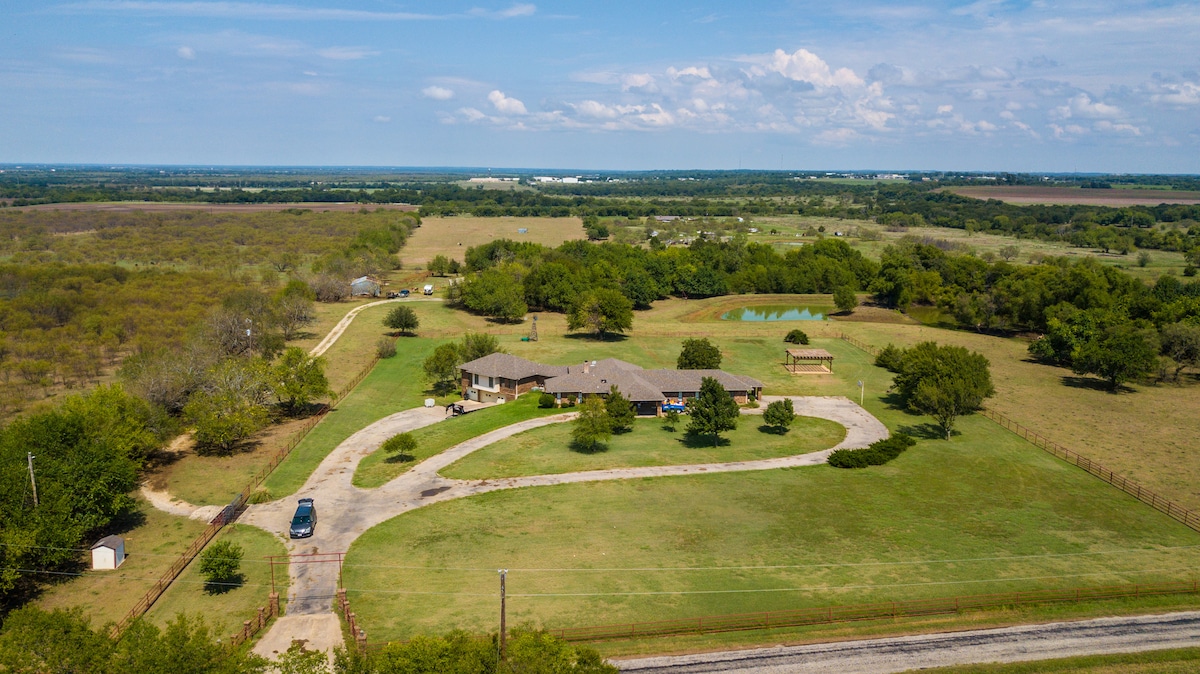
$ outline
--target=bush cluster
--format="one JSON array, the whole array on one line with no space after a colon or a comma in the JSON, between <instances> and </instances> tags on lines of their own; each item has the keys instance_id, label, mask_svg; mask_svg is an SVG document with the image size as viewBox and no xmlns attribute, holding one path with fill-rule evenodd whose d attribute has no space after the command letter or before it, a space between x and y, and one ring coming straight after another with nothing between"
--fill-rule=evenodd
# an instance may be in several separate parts
<instances>
[{"instance_id":1,"label":"bush cluster","mask_svg":"<svg viewBox=\"0 0 1200 674\"><path fill-rule=\"evenodd\" d=\"M831 466L842 468L863 468L874 465L882 465L894 459L916 442L911 436L901 433L889 438L872 443L869 447L858 449L843 449L834 451L829 457L828 462Z\"/></svg>"},{"instance_id":2,"label":"bush cluster","mask_svg":"<svg viewBox=\"0 0 1200 674\"><path fill-rule=\"evenodd\" d=\"M784 341L787 343L803 345L807 345L810 343L809 338L805 332L799 329L793 329L786 334Z\"/></svg>"}]
</instances>

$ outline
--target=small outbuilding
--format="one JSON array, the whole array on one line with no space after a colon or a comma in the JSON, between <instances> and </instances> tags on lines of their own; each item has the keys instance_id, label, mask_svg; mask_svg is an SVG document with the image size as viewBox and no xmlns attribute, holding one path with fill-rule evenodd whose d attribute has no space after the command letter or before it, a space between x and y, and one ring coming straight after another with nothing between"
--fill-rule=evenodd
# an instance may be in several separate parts
<instances>
[{"instance_id":1,"label":"small outbuilding","mask_svg":"<svg viewBox=\"0 0 1200 674\"><path fill-rule=\"evenodd\" d=\"M103 538L91 547L92 563L92 570L114 570L120 566L125 559L125 549L123 537L111 535Z\"/></svg>"},{"instance_id":2,"label":"small outbuilding","mask_svg":"<svg viewBox=\"0 0 1200 674\"><path fill-rule=\"evenodd\" d=\"M380 296L381 290L381 285L377 280L369 276L363 276L351 281L351 294L354 296L365 296L376 297Z\"/></svg>"}]
</instances>

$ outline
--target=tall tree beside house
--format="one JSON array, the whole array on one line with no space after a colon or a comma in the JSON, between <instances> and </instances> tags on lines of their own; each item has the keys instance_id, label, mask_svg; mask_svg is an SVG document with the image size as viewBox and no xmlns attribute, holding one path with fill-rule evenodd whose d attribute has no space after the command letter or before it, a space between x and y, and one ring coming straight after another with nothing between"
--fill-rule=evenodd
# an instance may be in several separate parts
<instances>
[{"instance_id":1,"label":"tall tree beside house","mask_svg":"<svg viewBox=\"0 0 1200 674\"><path fill-rule=\"evenodd\" d=\"M586 396L580 405L577 416L573 423L572 438L576 447L582 451L589 452L595 452L599 445L611 437L612 431L612 423L606 407L605 401L598 396Z\"/></svg>"},{"instance_id":2,"label":"tall tree beside house","mask_svg":"<svg viewBox=\"0 0 1200 674\"><path fill-rule=\"evenodd\" d=\"M568 314L568 328L573 331L582 330L590 331L599 338L604 338L610 333L622 333L632 328L633 316L633 303L619 291L609 288L600 288L583 293Z\"/></svg>"},{"instance_id":3,"label":"tall tree beside house","mask_svg":"<svg viewBox=\"0 0 1200 674\"><path fill-rule=\"evenodd\" d=\"M616 385L612 385L605 404L613 432L622 433L632 430L636 414L633 403L622 395Z\"/></svg>"},{"instance_id":4,"label":"tall tree beside house","mask_svg":"<svg viewBox=\"0 0 1200 674\"><path fill-rule=\"evenodd\" d=\"M715 378L704 377L697 398L689 401L687 407L689 418L687 433L698 436L712 435L714 447L718 445L721 431L736 430L739 412L738 406L731 396Z\"/></svg>"},{"instance_id":5,"label":"tall tree beside house","mask_svg":"<svg viewBox=\"0 0 1200 674\"><path fill-rule=\"evenodd\" d=\"M681 351L677 360L677 369L686 370L710 370L719 369L722 360L722 356L719 349L706 338L684 339Z\"/></svg>"},{"instance_id":6,"label":"tall tree beside house","mask_svg":"<svg viewBox=\"0 0 1200 674\"><path fill-rule=\"evenodd\" d=\"M486 333L478 333L468 332L464 334L459 348L460 352L461 363L469 362L494 353L502 353L506 352L500 346L496 337Z\"/></svg>"},{"instance_id":7,"label":"tall tree beside house","mask_svg":"<svg viewBox=\"0 0 1200 674\"><path fill-rule=\"evenodd\" d=\"M423 369L427 380L432 386L435 392L444 393L454 389L456 385L458 376L458 367L461 362L461 346L457 343L452 342L439 345L423 363Z\"/></svg>"}]
</instances>

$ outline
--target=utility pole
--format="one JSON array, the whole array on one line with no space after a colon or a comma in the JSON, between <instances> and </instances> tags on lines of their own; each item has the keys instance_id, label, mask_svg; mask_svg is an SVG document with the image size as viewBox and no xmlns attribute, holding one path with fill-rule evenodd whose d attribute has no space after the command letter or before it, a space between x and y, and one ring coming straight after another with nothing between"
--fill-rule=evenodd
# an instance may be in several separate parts
<instances>
[{"instance_id":1,"label":"utility pole","mask_svg":"<svg viewBox=\"0 0 1200 674\"><path fill-rule=\"evenodd\" d=\"M505 585L506 581L507 569L497 570L500 575L500 622L499 645L499 654L501 662L505 659L506 645L506 592Z\"/></svg>"},{"instance_id":2,"label":"utility pole","mask_svg":"<svg viewBox=\"0 0 1200 674\"><path fill-rule=\"evenodd\" d=\"M36 483L33 465L33 459L34 457L31 453L27 452L28 469L29 471L31 482L35 507L39 506L39 501L37 493Z\"/></svg>"},{"instance_id":3,"label":"utility pole","mask_svg":"<svg viewBox=\"0 0 1200 674\"><path fill-rule=\"evenodd\" d=\"M865 392L865 388L864 381L860 380L857 382L860 389L860 407L863 405L864 401Z\"/></svg>"}]
</instances>

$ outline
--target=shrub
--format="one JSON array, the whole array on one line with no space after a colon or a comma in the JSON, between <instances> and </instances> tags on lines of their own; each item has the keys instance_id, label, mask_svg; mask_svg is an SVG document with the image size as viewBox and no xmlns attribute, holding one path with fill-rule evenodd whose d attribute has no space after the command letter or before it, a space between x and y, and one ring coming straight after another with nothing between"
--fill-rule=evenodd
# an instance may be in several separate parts
<instances>
[{"instance_id":1,"label":"shrub","mask_svg":"<svg viewBox=\"0 0 1200 674\"><path fill-rule=\"evenodd\" d=\"M209 546L201 555L199 570L205 579L206 589L210 592L222 592L240 584L240 565L244 552L240 545L226 541L219 541Z\"/></svg>"},{"instance_id":2,"label":"shrub","mask_svg":"<svg viewBox=\"0 0 1200 674\"><path fill-rule=\"evenodd\" d=\"M680 419L680 413L676 410L670 410L665 413L664 420L664 425L668 431L673 433L676 432Z\"/></svg>"},{"instance_id":3,"label":"shrub","mask_svg":"<svg viewBox=\"0 0 1200 674\"><path fill-rule=\"evenodd\" d=\"M543 392L539 397L538 402L538 407L540 408L547 409L554 408L557 402L555 396L551 394Z\"/></svg>"},{"instance_id":4,"label":"shrub","mask_svg":"<svg viewBox=\"0 0 1200 674\"><path fill-rule=\"evenodd\" d=\"M763 415L763 419L766 425L772 428L774 432L781 433L786 433L795 418L795 414L792 400L789 397L782 400L777 400L769 403Z\"/></svg>"},{"instance_id":5,"label":"shrub","mask_svg":"<svg viewBox=\"0 0 1200 674\"><path fill-rule=\"evenodd\" d=\"M799 329L793 329L786 334L784 341L787 343L803 345L807 345L810 343L809 338L805 332Z\"/></svg>"},{"instance_id":6,"label":"shrub","mask_svg":"<svg viewBox=\"0 0 1200 674\"><path fill-rule=\"evenodd\" d=\"M381 449L390 454L396 454L403 460L412 460L413 453L417 446L417 442L414 436L410 433L406 432L393 436L387 440L381 445Z\"/></svg>"},{"instance_id":7,"label":"shrub","mask_svg":"<svg viewBox=\"0 0 1200 674\"><path fill-rule=\"evenodd\" d=\"M384 326L398 331L402 334L412 334L419 326L419 319L413 309L404 305L397 305L387 314L383 321Z\"/></svg>"},{"instance_id":8,"label":"shrub","mask_svg":"<svg viewBox=\"0 0 1200 674\"><path fill-rule=\"evenodd\" d=\"M394 339L386 337L381 337L378 341L376 347L378 357L382 359L390 358L396 356L396 343Z\"/></svg>"},{"instance_id":9,"label":"shrub","mask_svg":"<svg viewBox=\"0 0 1200 674\"><path fill-rule=\"evenodd\" d=\"M877 354L874 363L877 367L881 367L893 373L897 373L901 370L904 353L904 350L889 343L886 347Z\"/></svg>"},{"instance_id":10,"label":"shrub","mask_svg":"<svg viewBox=\"0 0 1200 674\"><path fill-rule=\"evenodd\" d=\"M844 449L833 451L828 460L829 465L840 468L863 468L874 465L882 465L894 459L916 442L912 437L905 434L899 433L889 438L872 443L869 447L858 449Z\"/></svg>"}]
</instances>

